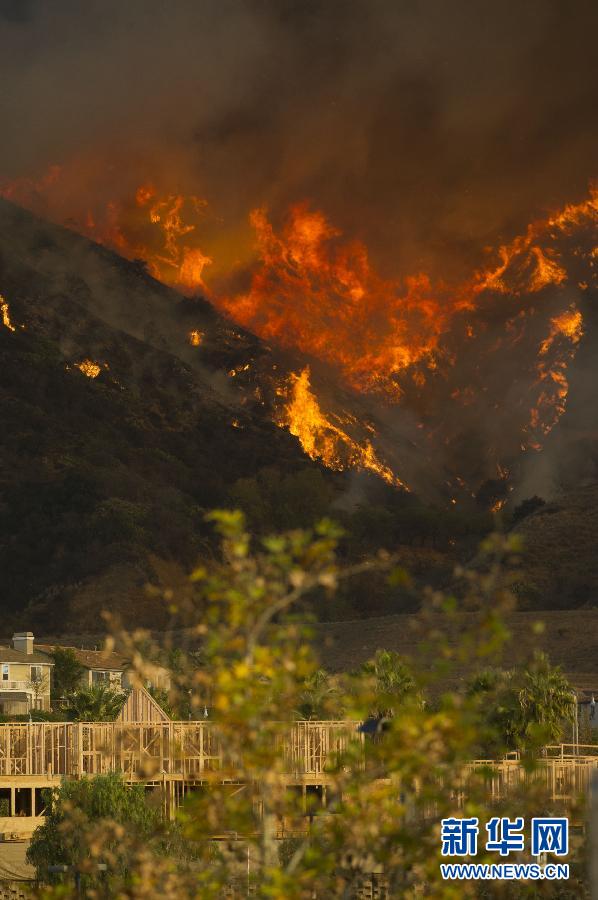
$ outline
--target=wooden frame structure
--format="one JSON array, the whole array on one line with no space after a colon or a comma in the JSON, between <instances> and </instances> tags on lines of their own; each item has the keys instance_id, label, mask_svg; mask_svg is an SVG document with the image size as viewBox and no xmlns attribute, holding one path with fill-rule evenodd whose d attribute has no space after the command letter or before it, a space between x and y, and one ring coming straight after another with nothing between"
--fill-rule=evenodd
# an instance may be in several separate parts
<instances>
[{"instance_id":1,"label":"wooden frame structure","mask_svg":"<svg viewBox=\"0 0 598 900\"><path fill-rule=\"evenodd\" d=\"M145 780L154 775L180 776L188 779L201 778L206 772L229 771L216 725L204 721L183 722L136 722L124 721L93 723L30 723L0 724L0 779L30 776L58 776L74 778L110 772L120 772L130 781ZM327 761L347 748L350 742L363 740L356 722L310 722L293 722L281 735L285 771L291 776L324 775Z\"/></svg>"},{"instance_id":2,"label":"wooden frame structure","mask_svg":"<svg viewBox=\"0 0 598 900\"><path fill-rule=\"evenodd\" d=\"M214 780L221 782L241 782L241 776L226 758L216 725L207 721L173 722L153 711L152 721L133 721L136 712L131 707L122 718L114 722L22 723L0 724L0 798L8 800L9 816L0 817L0 833L31 833L42 821L44 789L57 787L63 778L79 778L114 772L121 772L126 781L160 788L163 792L165 813L171 816L189 790ZM356 721L297 722L282 726L277 739L281 744L285 778L290 785L321 785L325 791L327 763L354 742L364 743ZM142 698L135 708L145 708L146 701Z\"/></svg>"},{"instance_id":3,"label":"wooden frame structure","mask_svg":"<svg viewBox=\"0 0 598 900\"><path fill-rule=\"evenodd\" d=\"M165 813L172 816L187 792L211 782L243 784L243 777L226 758L216 724L205 720L184 722L164 720L154 711L153 721L129 721L129 714L116 722L76 723L0 723L0 796L10 815L0 818L0 833L31 833L43 819L43 790L58 786L63 778L77 778L119 771L128 783L140 783L162 790ZM464 803L472 779L482 778L489 801L500 800L514 790L532 782L543 786L551 800L566 804L589 790L592 774L598 767L598 748L549 748L532 773L528 772L517 758L471 762L462 768L456 803ZM326 792L331 783L326 769L336 756L357 741L365 764L364 737L355 721L302 721L281 726L277 738L282 749L283 777L289 786L303 792L319 792L325 806Z\"/></svg>"}]
</instances>

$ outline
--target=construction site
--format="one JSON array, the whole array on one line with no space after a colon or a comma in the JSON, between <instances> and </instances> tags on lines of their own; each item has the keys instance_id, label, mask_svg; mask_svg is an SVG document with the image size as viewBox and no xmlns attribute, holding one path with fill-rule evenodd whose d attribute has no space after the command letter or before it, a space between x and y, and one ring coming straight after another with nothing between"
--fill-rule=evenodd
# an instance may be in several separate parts
<instances>
[{"instance_id":1,"label":"construction site","mask_svg":"<svg viewBox=\"0 0 598 900\"><path fill-rule=\"evenodd\" d=\"M144 689L132 691L119 719L113 722L11 723L0 724L0 810L0 834L7 840L28 837L43 820L47 791L60 785L63 779L76 779L114 772L121 773L126 783L140 783L162 792L164 814L172 818L190 790L211 783L242 783L242 777L227 760L215 724L205 720L181 722L171 721ZM532 774L515 752L502 760L473 760L462 769L463 792L454 798L459 805L467 795L467 783L474 774L484 777L489 802L497 802L532 778L542 783L552 801L567 804L588 791L593 772L598 768L598 745L562 744L546 748ZM280 735L285 780L326 807L326 788L333 780L326 768L354 742L362 744L364 765L367 738L357 721L294 721Z\"/></svg>"}]
</instances>

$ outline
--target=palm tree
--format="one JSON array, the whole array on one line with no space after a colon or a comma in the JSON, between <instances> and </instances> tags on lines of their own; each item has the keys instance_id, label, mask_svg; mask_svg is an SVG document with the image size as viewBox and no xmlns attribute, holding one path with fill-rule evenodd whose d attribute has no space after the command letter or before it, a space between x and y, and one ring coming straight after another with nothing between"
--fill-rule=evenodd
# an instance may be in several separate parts
<instances>
[{"instance_id":1,"label":"palm tree","mask_svg":"<svg viewBox=\"0 0 598 900\"><path fill-rule=\"evenodd\" d=\"M517 679L521 674L515 670L505 670L497 668L487 668L477 673L468 683L467 694L478 701L481 720L479 732L480 743L479 750L481 756L494 757L519 746L521 742L522 716L517 685Z\"/></svg>"},{"instance_id":2,"label":"palm tree","mask_svg":"<svg viewBox=\"0 0 598 900\"><path fill-rule=\"evenodd\" d=\"M416 683L408 667L397 652L384 650L378 650L373 659L367 662L361 667L359 674L370 681L372 691L375 696L375 704L376 708L371 711L371 715L377 717L388 717L393 715L396 707L403 701L406 696L416 692Z\"/></svg>"},{"instance_id":3,"label":"palm tree","mask_svg":"<svg viewBox=\"0 0 598 900\"><path fill-rule=\"evenodd\" d=\"M484 725L487 733L481 735L487 751L521 748L538 741L556 741L561 739L565 723L574 720L576 701L572 688L559 667L552 667L544 654L537 652L530 664L524 669L503 670L491 669L480 672L469 682L468 695L478 697Z\"/></svg>"},{"instance_id":4,"label":"palm tree","mask_svg":"<svg viewBox=\"0 0 598 900\"><path fill-rule=\"evenodd\" d=\"M72 718L79 721L110 721L114 720L122 708L127 696L123 691L113 689L109 684L100 683L88 688L81 689L70 696L69 701L69 712Z\"/></svg>"},{"instance_id":5,"label":"palm tree","mask_svg":"<svg viewBox=\"0 0 598 900\"><path fill-rule=\"evenodd\" d=\"M337 718L342 715L342 710L339 704L339 690L335 680L325 669L318 669L306 680L304 689L301 693L299 706L296 714L302 719L324 719Z\"/></svg>"},{"instance_id":6,"label":"palm tree","mask_svg":"<svg viewBox=\"0 0 598 900\"><path fill-rule=\"evenodd\" d=\"M525 672L522 686L519 691L518 696L521 713L522 738L533 735L534 728L539 728L548 739L555 741L561 739L564 723L573 721L575 716L576 699L572 688L559 667L552 667L546 655L542 653L536 653L532 663Z\"/></svg>"}]
</instances>

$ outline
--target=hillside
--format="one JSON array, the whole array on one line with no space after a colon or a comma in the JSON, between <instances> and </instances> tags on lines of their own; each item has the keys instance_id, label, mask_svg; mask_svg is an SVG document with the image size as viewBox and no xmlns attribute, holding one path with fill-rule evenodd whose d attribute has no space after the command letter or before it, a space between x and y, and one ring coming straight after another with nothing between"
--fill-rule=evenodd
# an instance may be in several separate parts
<instances>
[{"instance_id":1,"label":"hillside","mask_svg":"<svg viewBox=\"0 0 598 900\"><path fill-rule=\"evenodd\" d=\"M0 407L3 426L0 439L0 592L4 616L21 625L55 626L70 620L84 627L97 626L100 608L118 609L133 620L164 621L160 605L144 596L143 585L180 581L199 555L211 553L210 530L203 517L206 510L229 503L236 481L264 470L271 487L274 526L302 523L324 513L337 489L334 475L305 457L296 439L273 424L247 389L236 389L227 373L263 357L265 366L273 364L261 342L217 316L206 303L186 301L145 274L142 269L72 233L44 223L3 201L0 206L0 292L6 299L10 327L0 327L1 368ZM201 355L187 340L190 328L202 331ZM96 377L89 377L77 366L87 359L100 368Z\"/></svg>"},{"instance_id":2,"label":"hillside","mask_svg":"<svg viewBox=\"0 0 598 900\"><path fill-rule=\"evenodd\" d=\"M537 649L544 651L553 663L562 667L576 689L584 695L598 692L598 656L596 652L596 635L598 627L598 608L581 610L549 610L539 613L517 611L506 616L508 637L500 663L507 668L526 663ZM315 632L315 642L324 665L331 671L350 671L373 656L378 648L396 651L407 659L417 657L420 663L427 636L435 628L440 628L448 645L454 648L458 647L460 630L458 626L447 631L447 619L439 615L423 618L416 615L399 615L376 618L365 622L350 621L317 625Z\"/></svg>"},{"instance_id":3,"label":"hillside","mask_svg":"<svg viewBox=\"0 0 598 900\"><path fill-rule=\"evenodd\" d=\"M567 609L580 606L598 608L598 484L593 483L562 494L555 500L542 507L522 522L516 530L522 536L525 549L522 578L517 587L521 608L536 609Z\"/></svg>"},{"instance_id":4,"label":"hillside","mask_svg":"<svg viewBox=\"0 0 598 900\"><path fill-rule=\"evenodd\" d=\"M220 315L202 297L186 298L149 276L142 261L129 261L67 229L52 225L0 198L0 292L6 304L0 329L1 374L0 390L0 593L6 628L31 626L41 633L95 633L102 628L100 609L116 610L129 622L164 626L169 618L158 593L145 587L180 588L193 564L214 552L212 530L205 520L206 511L222 506L243 508L255 533L311 524L320 516L333 515L347 530L340 552L344 560L360 559L382 547L395 552L419 584L447 587L455 561L467 561L495 521L480 502L463 493L456 507L436 492L443 468L414 444L394 419L376 421L376 406L343 388L327 369L306 358L276 350ZM598 572L594 559L597 487L579 488L594 472L594 434L582 430L593 365L593 344L586 341L571 379L573 393L570 409L547 441L540 485L526 473L505 510L503 524L509 528L511 509L523 498L543 489L547 471L568 487L559 498L519 524L529 550L519 593L523 609L562 608L591 604L598 593ZM316 404L305 412L323 417L317 439L325 443L345 429L338 466L351 466L352 447L365 448L374 434L381 459L397 459L428 501L364 470L334 471L312 460L280 419L280 385L310 364L319 402L326 404L326 419ZM343 589L333 602L316 605L322 619L357 618L409 611L417 607L417 593L368 576Z\"/></svg>"}]
</instances>

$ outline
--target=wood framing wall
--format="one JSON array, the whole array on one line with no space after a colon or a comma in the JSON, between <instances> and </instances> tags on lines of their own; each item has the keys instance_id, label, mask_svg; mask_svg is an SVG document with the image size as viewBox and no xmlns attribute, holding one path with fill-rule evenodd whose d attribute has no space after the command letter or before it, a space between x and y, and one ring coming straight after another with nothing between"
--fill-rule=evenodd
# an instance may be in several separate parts
<instances>
[{"instance_id":1,"label":"wood framing wall","mask_svg":"<svg viewBox=\"0 0 598 900\"><path fill-rule=\"evenodd\" d=\"M120 771L127 781L143 783L162 789L169 814L180 802L187 788L216 780L221 782L242 781L243 777L225 756L215 723L203 721L193 722L131 722L121 721L102 723L0 723L0 789L10 800L11 815L15 815L15 799L18 791L31 791L31 812L35 812L37 791L59 784L62 777L75 778ZM553 801L567 803L589 791L592 774L598 767L598 750L598 746L579 756L579 747L570 755L563 749L539 760L532 774L516 759L471 762L461 768L455 800L460 805L468 797L470 778L479 779L481 766L488 800L496 801L532 782L540 783ZM356 722L322 722L297 722L280 728L278 739L281 745L284 777L289 785L311 790L321 790L323 799L330 781L326 765L355 742L361 749L357 756L366 764L364 740Z\"/></svg>"},{"instance_id":2,"label":"wood framing wall","mask_svg":"<svg viewBox=\"0 0 598 900\"><path fill-rule=\"evenodd\" d=\"M74 777L117 771L134 780L145 780L159 774L197 778L206 772L225 771L230 774L231 767L224 754L216 725L204 721L190 722L131 722L117 721L102 723L16 723L0 724L0 777L15 776L58 775ZM343 752L352 741L364 742L356 722L298 722L281 729L280 739L286 771L290 774L319 775L324 773L326 762L333 754Z\"/></svg>"}]
</instances>

